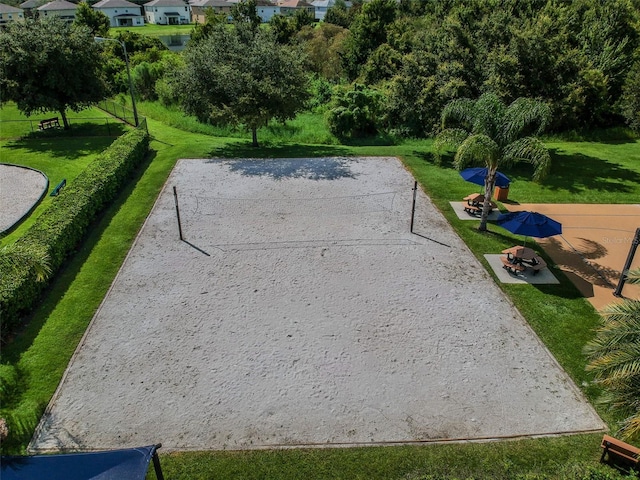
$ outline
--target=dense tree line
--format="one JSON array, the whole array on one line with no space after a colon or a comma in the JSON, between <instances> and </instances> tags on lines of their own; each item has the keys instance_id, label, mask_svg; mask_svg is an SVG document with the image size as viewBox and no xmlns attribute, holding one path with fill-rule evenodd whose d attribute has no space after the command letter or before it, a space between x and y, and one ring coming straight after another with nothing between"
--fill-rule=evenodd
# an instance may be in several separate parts
<instances>
[{"instance_id":1,"label":"dense tree line","mask_svg":"<svg viewBox=\"0 0 640 480\"><path fill-rule=\"evenodd\" d=\"M159 41L134 33L122 32L111 35L127 45L136 92L143 99L179 105L179 88L174 88L177 71L182 71L191 51L212 35L241 35L246 55L252 55L252 39L260 31L269 30L272 35L258 35L274 50L294 50L299 61L295 65L305 69L311 81L300 82L300 87L313 86L307 107L326 111L330 129L343 138L382 132L415 137L435 135L440 129L440 114L447 103L460 98L476 98L491 92L507 105L519 98L533 98L548 104L553 115L549 129L556 131L627 125L640 132L640 0L385 0L355 1L350 9L340 0L327 13L324 22L315 23L303 12L292 17L277 16L267 25L259 25L255 0L238 3L232 14L233 26L226 25L228 19L210 12L204 25L196 25L189 47L181 54L170 53ZM102 76L110 95L128 90L123 50L115 41L103 44ZM88 28L92 35L106 36L104 20L84 7L74 26ZM359 110L358 102L366 102L366 114ZM216 116L199 116L208 122ZM271 74L270 81L279 83Z\"/></svg>"},{"instance_id":2,"label":"dense tree line","mask_svg":"<svg viewBox=\"0 0 640 480\"><path fill-rule=\"evenodd\" d=\"M628 122L637 124L637 73L640 60L639 4L630 0L531 0L493 0L403 1L398 5L392 0L375 0L364 5L351 24L349 33L343 45L342 61L348 78L384 91L387 97L386 118L383 125L411 135L431 134L437 129L441 110L451 100L463 97L476 98L485 92L493 92L507 102L523 97L537 98L549 103L553 111L553 130L617 126L626 118Z\"/></svg>"}]
</instances>

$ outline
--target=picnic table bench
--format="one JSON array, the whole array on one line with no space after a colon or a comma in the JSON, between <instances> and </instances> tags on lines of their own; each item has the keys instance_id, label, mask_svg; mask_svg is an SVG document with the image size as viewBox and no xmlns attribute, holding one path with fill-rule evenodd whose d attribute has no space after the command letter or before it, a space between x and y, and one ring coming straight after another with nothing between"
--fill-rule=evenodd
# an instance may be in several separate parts
<instances>
[{"instance_id":1,"label":"picnic table bench","mask_svg":"<svg viewBox=\"0 0 640 480\"><path fill-rule=\"evenodd\" d=\"M512 273L516 274L522 272L526 270L526 267L521 263L514 261L513 260L503 256L500 256L501 260L503 264L503 268L504 268Z\"/></svg>"},{"instance_id":2,"label":"picnic table bench","mask_svg":"<svg viewBox=\"0 0 640 480\"><path fill-rule=\"evenodd\" d=\"M57 184L50 194L50 196L56 196L59 194L60 190L66 186L66 179L64 179L58 184Z\"/></svg>"},{"instance_id":3,"label":"picnic table bench","mask_svg":"<svg viewBox=\"0 0 640 480\"><path fill-rule=\"evenodd\" d=\"M547 267L545 260L541 257L537 255L536 255L528 265L530 267L533 269L535 275L541 270Z\"/></svg>"},{"instance_id":4,"label":"picnic table bench","mask_svg":"<svg viewBox=\"0 0 640 480\"><path fill-rule=\"evenodd\" d=\"M474 205L465 204L464 207L464 211L472 215L482 214L482 208Z\"/></svg>"},{"instance_id":5,"label":"picnic table bench","mask_svg":"<svg viewBox=\"0 0 640 480\"><path fill-rule=\"evenodd\" d=\"M484 195L475 193L477 194L471 194L464 198L463 206L465 211L471 215L477 215L482 214L483 209L484 205ZM493 209L497 208L497 204L490 200L488 208L488 213L491 213Z\"/></svg>"},{"instance_id":6,"label":"picnic table bench","mask_svg":"<svg viewBox=\"0 0 640 480\"><path fill-rule=\"evenodd\" d=\"M601 446L603 450L600 461L602 463L607 463L627 471L631 468L637 469L640 465L640 449L631 445L604 434Z\"/></svg>"},{"instance_id":7,"label":"picnic table bench","mask_svg":"<svg viewBox=\"0 0 640 480\"><path fill-rule=\"evenodd\" d=\"M60 126L58 117L54 117L54 118L45 119L40 121L38 126L39 130L44 130L52 128L59 128Z\"/></svg>"},{"instance_id":8,"label":"picnic table bench","mask_svg":"<svg viewBox=\"0 0 640 480\"><path fill-rule=\"evenodd\" d=\"M528 268L532 268L534 276L537 274L543 269L547 267L546 261L536 253L533 249L521 246L517 246L501 251L507 257L501 257L505 268L513 273L525 271Z\"/></svg>"}]
</instances>

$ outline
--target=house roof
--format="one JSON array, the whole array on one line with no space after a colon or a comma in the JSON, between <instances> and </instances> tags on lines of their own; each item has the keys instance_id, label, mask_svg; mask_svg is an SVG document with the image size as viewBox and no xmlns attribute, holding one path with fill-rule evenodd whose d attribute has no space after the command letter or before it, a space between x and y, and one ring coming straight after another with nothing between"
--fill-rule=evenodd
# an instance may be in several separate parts
<instances>
[{"instance_id":1,"label":"house roof","mask_svg":"<svg viewBox=\"0 0 640 480\"><path fill-rule=\"evenodd\" d=\"M20 8L27 9L33 9L38 7L44 4L46 2L42 0L28 0L20 4Z\"/></svg>"},{"instance_id":2,"label":"house roof","mask_svg":"<svg viewBox=\"0 0 640 480\"><path fill-rule=\"evenodd\" d=\"M312 5L307 2L303 0L278 0L278 5L282 7L295 8L308 7L312 7Z\"/></svg>"},{"instance_id":3,"label":"house roof","mask_svg":"<svg viewBox=\"0 0 640 480\"><path fill-rule=\"evenodd\" d=\"M70 10L76 10L78 5L65 0L55 0L37 8L37 10L42 11Z\"/></svg>"},{"instance_id":4,"label":"house roof","mask_svg":"<svg viewBox=\"0 0 640 480\"><path fill-rule=\"evenodd\" d=\"M138 7L140 6L126 0L101 0L93 5L93 8L131 8Z\"/></svg>"},{"instance_id":5,"label":"house roof","mask_svg":"<svg viewBox=\"0 0 640 480\"><path fill-rule=\"evenodd\" d=\"M230 7L233 5L225 0L198 0L200 1L195 1L191 3L193 6L202 7Z\"/></svg>"},{"instance_id":6,"label":"house roof","mask_svg":"<svg viewBox=\"0 0 640 480\"><path fill-rule=\"evenodd\" d=\"M335 4L335 0L315 0L311 2L312 5L316 7L331 7Z\"/></svg>"},{"instance_id":7,"label":"house roof","mask_svg":"<svg viewBox=\"0 0 640 480\"><path fill-rule=\"evenodd\" d=\"M188 4L182 0L152 0L152 1L145 3L144 6L163 7L178 7L187 6Z\"/></svg>"},{"instance_id":8,"label":"house roof","mask_svg":"<svg viewBox=\"0 0 640 480\"><path fill-rule=\"evenodd\" d=\"M256 6L267 6L276 7L275 2L274 2L267 0L256 0ZM228 0L228 3L233 4L237 4L244 0Z\"/></svg>"},{"instance_id":9,"label":"house roof","mask_svg":"<svg viewBox=\"0 0 640 480\"><path fill-rule=\"evenodd\" d=\"M0 4L0 13L4 14L5 13L19 13L23 12L23 9L8 5L1 3Z\"/></svg>"}]
</instances>

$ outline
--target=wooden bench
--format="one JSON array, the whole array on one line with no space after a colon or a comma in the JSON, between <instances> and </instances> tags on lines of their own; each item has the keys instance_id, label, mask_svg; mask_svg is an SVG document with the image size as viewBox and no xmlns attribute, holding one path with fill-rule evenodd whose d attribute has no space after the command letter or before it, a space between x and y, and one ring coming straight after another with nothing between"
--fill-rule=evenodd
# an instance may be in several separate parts
<instances>
[{"instance_id":1,"label":"wooden bench","mask_svg":"<svg viewBox=\"0 0 640 480\"><path fill-rule=\"evenodd\" d=\"M631 445L616 439L607 435L604 435L601 445L603 450L600 462L609 464L627 471L631 468L637 469L640 465L640 449Z\"/></svg>"},{"instance_id":2,"label":"wooden bench","mask_svg":"<svg viewBox=\"0 0 640 480\"><path fill-rule=\"evenodd\" d=\"M512 273L516 274L516 273L525 271L526 267L518 263L512 263L507 257L501 256L501 260L503 264L503 268L504 268Z\"/></svg>"},{"instance_id":3,"label":"wooden bench","mask_svg":"<svg viewBox=\"0 0 640 480\"><path fill-rule=\"evenodd\" d=\"M66 179L63 179L52 191L50 194L50 196L56 196L59 194L60 190L66 186Z\"/></svg>"},{"instance_id":4,"label":"wooden bench","mask_svg":"<svg viewBox=\"0 0 640 480\"><path fill-rule=\"evenodd\" d=\"M60 126L58 117L53 117L55 118L45 119L40 121L38 126L39 130L44 130L52 128L59 128Z\"/></svg>"},{"instance_id":5,"label":"wooden bench","mask_svg":"<svg viewBox=\"0 0 640 480\"><path fill-rule=\"evenodd\" d=\"M464 204L464 210L471 215L477 215L482 213L482 209L479 207L465 203Z\"/></svg>"}]
</instances>

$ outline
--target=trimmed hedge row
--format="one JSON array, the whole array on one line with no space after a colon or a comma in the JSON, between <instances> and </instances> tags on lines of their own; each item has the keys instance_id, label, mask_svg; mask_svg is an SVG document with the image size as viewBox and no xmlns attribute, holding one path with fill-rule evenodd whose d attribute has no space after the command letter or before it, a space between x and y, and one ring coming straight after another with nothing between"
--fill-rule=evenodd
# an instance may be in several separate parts
<instances>
[{"instance_id":1,"label":"trimmed hedge row","mask_svg":"<svg viewBox=\"0 0 640 480\"><path fill-rule=\"evenodd\" d=\"M23 237L17 240L15 246L23 250L45 250L48 256L51 274L43 281L37 281L37 270L31 265L24 265L24 268L15 268L0 276L0 330L5 333L16 327L22 316L30 311L51 277L62 265L65 260L81 241L96 218L115 198L128 181L132 173L142 162L148 153L149 137L145 130L137 129L125 134L117 139L72 182L63 189L50 206L36 221Z\"/></svg>"}]
</instances>

